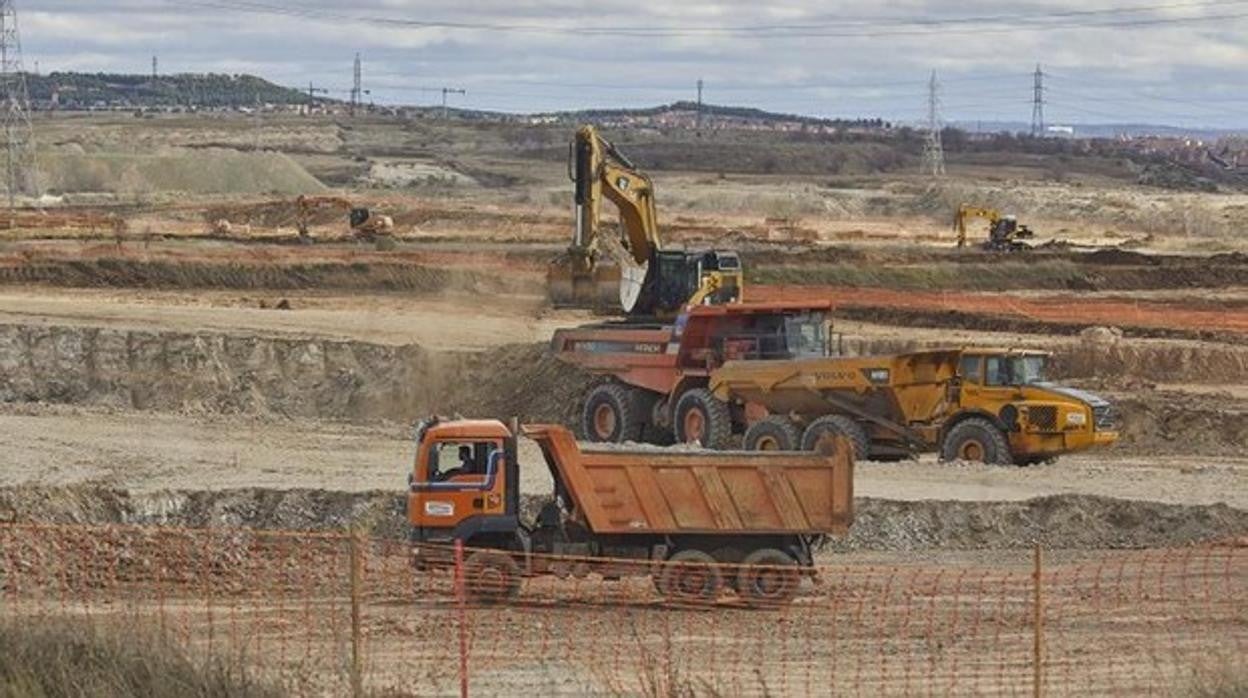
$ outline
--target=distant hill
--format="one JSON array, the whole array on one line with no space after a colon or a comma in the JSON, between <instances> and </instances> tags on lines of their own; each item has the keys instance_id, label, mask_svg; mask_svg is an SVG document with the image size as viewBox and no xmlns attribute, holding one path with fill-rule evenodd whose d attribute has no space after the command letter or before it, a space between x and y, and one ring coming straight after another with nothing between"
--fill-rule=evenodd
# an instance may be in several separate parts
<instances>
[{"instance_id":1,"label":"distant hill","mask_svg":"<svg viewBox=\"0 0 1248 698\"><path fill-rule=\"evenodd\" d=\"M194 107L209 108L251 106L259 102L265 104L307 104L307 92L280 86L252 75L200 74L149 75L100 73L54 72L46 75L27 74L27 79L32 101L40 108L54 106L67 109L121 107Z\"/></svg>"},{"instance_id":2,"label":"distant hill","mask_svg":"<svg viewBox=\"0 0 1248 698\"><path fill-rule=\"evenodd\" d=\"M707 104L700 105L690 101L678 101L674 103L645 108L594 109L533 114L530 119L564 122L589 122L612 125L655 126L693 126L700 116L702 125L707 128L728 127L744 127L775 128L784 130L805 128L814 130L855 128L868 129L888 129L892 125L879 118L833 119L772 112L756 108Z\"/></svg>"}]
</instances>

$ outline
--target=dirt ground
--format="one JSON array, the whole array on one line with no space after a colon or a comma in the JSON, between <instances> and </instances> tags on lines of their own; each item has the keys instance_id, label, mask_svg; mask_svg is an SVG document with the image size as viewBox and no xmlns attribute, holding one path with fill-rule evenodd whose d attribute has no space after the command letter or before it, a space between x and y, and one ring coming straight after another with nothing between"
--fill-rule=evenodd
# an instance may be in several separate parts
<instances>
[{"instance_id":1,"label":"dirt ground","mask_svg":"<svg viewBox=\"0 0 1248 698\"><path fill-rule=\"evenodd\" d=\"M225 333L355 340L386 345L418 344L431 350L478 350L508 344L547 341L555 328L574 325L590 319L587 313L575 311L543 312L544 299L537 296L494 296L486 303L469 293L451 291L414 303L410 295L375 293L364 297L339 293L258 289L253 292L203 290L194 292L157 290L134 292L49 288L4 288L0 290L0 323L34 323L133 330Z\"/></svg>"},{"instance_id":2,"label":"dirt ground","mask_svg":"<svg viewBox=\"0 0 1248 698\"><path fill-rule=\"evenodd\" d=\"M140 620L167 626L190 648L228 641L292 678L295 692L315 694L296 674L311 667L325 692L345 692L348 554L333 533L362 524L378 537L367 553L363 627L367 685L405 695L455 692L456 621L470 623L474 692L625 695L750 694L969 692L992 695L1029 691L1033 544L1044 548L1051 648L1046 668L1051 693L1170 693L1244 641L1242 540L1248 535L1248 283L1248 191L1228 185L1205 192L1159 189L1128 163L1092 158L950 153L948 178L938 183L917 176L903 152L896 167L872 165L879 143L800 142L761 134L621 132L616 142L645 166L655 183L662 234L669 245L739 249L747 274L746 298L831 301L837 346L845 355L884 354L950 344L1024 347L1050 350L1058 379L1109 398L1120 410L1121 441L1115 447L1020 469L920 460L855 465L856 522L848 537L819 550L823 584L807 586L790 612L749 611L730 596L711 612L664 606L646 579L530 580L516 606L471 609L457 617L447 576L414 574L405 540L404 488L414 453L412 423L433 413L575 423L591 378L553 360L546 348L554 330L604 319L545 304L545 264L566 247L572 230L565 127L426 120L169 116L146 119L106 115L50 117L37 123L57 197L0 221L0 537L0 587L19 612L81 612L123 629ZM954 248L951 213L962 202L999 207L1038 231L1040 250L1005 257ZM355 239L338 210L313 216L309 245L297 239L295 195L337 194L395 220L390 239ZM521 443L523 510L530 515L552 484L537 448ZM87 537L59 524L105 526ZM185 530L223 526L219 536Z\"/></svg>"},{"instance_id":3,"label":"dirt ground","mask_svg":"<svg viewBox=\"0 0 1248 698\"><path fill-rule=\"evenodd\" d=\"M0 447L6 455L6 466L0 469L0 486L94 484L140 492L181 489L319 487L331 491L402 490L415 451L404 425L354 425L331 421L167 414L87 409L71 406L8 407L0 411ZM1110 453L1072 456L1051 464L1019 469L967 464L941 464L930 455L915 462L861 464L856 471L855 491L858 496L895 500L1015 501L1060 494L1080 494L1193 505L1224 504L1248 510L1248 460L1242 457L1180 456L1152 457ZM523 491L532 494L549 493L551 482L539 451L526 441L520 457L524 467Z\"/></svg>"}]
</instances>

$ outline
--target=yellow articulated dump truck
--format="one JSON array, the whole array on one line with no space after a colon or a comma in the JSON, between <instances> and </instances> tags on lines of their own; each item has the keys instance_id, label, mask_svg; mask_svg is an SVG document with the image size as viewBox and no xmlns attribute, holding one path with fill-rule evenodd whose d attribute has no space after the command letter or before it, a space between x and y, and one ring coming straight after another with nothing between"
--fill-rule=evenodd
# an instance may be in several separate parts
<instances>
[{"instance_id":1,"label":"yellow articulated dump truck","mask_svg":"<svg viewBox=\"0 0 1248 698\"><path fill-rule=\"evenodd\" d=\"M934 349L880 357L836 357L772 361L729 361L711 373L708 388L745 425L744 448L751 450L809 450L827 435L841 435L852 441L858 459L899 459L921 452L937 451L942 459L1025 465L1052 460L1060 455L1112 443L1117 440L1112 405L1097 395L1051 383L1046 379L1047 353L1012 349Z\"/></svg>"}]
</instances>

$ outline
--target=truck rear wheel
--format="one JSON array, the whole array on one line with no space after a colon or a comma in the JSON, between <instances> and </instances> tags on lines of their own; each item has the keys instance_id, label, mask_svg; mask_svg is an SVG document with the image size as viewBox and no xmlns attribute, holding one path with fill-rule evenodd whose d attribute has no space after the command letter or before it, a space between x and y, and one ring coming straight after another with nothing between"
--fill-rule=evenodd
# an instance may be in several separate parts
<instances>
[{"instance_id":1,"label":"truck rear wheel","mask_svg":"<svg viewBox=\"0 0 1248 698\"><path fill-rule=\"evenodd\" d=\"M696 443L708 449L722 450L727 448L732 434L732 421L728 406L704 387L686 391L679 399L675 412L675 431L678 441L682 443Z\"/></svg>"},{"instance_id":2,"label":"truck rear wheel","mask_svg":"<svg viewBox=\"0 0 1248 698\"><path fill-rule=\"evenodd\" d=\"M512 556L502 551L478 551L469 555L464 562L464 587L467 594L473 599L487 603L496 603L505 601L515 597L519 590L521 582L520 568Z\"/></svg>"},{"instance_id":3,"label":"truck rear wheel","mask_svg":"<svg viewBox=\"0 0 1248 698\"><path fill-rule=\"evenodd\" d=\"M596 442L617 443L640 440L649 416L641 403L637 390L615 383L605 383L592 388L585 401L582 414L582 430L586 439Z\"/></svg>"},{"instance_id":4,"label":"truck rear wheel","mask_svg":"<svg viewBox=\"0 0 1248 698\"><path fill-rule=\"evenodd\" d=\"M1009 465L1015 463L1006 435L998 428L986 419L976 417L964 420L949 430L943 441L941 451L941 460L946 461L960 460L1000 465Z\"/></svg>"},{"instance_id":5,"label":"truck rear wheel","mask_svg":"<svg viewBox=\"0 0 1248 698\"><path fill-rule=\"evenodd\" d=\"M679 602L705 604L714 602L720 594L723 584L723 579L718 565L712 555L699 550L684 550L673 554L663 566L658 586L662 594L671 600Z\"/></svg>"},{"instance_id":6,"label":"truck rear wheel","mask_svg":"<svg viewBox=\"0 0 1248 698\"><path fill-rule=\"evenodd\" d=\"M796 425L790 420L782 416L773 415L756 422L746 430L743 440L743 449L754 451L794 451L799 450L801 443L801 435Z\"/></svg>"},{"instance_id":7,"label":"truck rear wheel","mask_svg":"<svg viewBox=\"0 0 1248 698\"><path fill-rule=\"evenodd\" d=\"M762 548L747 555L741 565L736 584L737 591L749 605L759 607L773 607L785 605L791 602L796 595L800 586L800 574L795 560L787 554L774 548Z\"/></svg>"},{"instance_id":8,"label":"truck rear wheel","mask_svg":"<svg viewBox=\"0 0 1248 698\"><path fill-rule=\"evenodd\" d=\"M801 439L801 449L807 451L814 451L820 440L828 436L844 436L851 442L854 452L855 460L864 461L870 457L870 440L864 428L853 419L843 415L826 415L815 420L808 425Z\"/></svg>"}]
</instances>

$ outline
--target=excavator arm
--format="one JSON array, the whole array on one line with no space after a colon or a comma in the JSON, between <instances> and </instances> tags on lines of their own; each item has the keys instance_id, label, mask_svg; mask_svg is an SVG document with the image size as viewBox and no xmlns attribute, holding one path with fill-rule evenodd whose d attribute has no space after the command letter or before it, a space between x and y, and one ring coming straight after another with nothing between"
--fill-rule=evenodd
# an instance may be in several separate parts
<instances>
[{"instance_id":1,"label":"excavator arm","mask_svg":"<svg viewBox=\"0 0 1248 698\"><path fill-rule=\"evenodd\" d=\"M648 263L651 251L661 248L657 230L657 216L653 187L650 179L591 126L584 126L578 129L572 148L572 178L576 185L577 233L573 246L591 248L600 243L601 203L604 196L616 206L619 212L622 238L627 241L627 249L636 264Z\"/></svg>"},{"instance_id":2,"label":"excavator arm","mask_svg":"<svg viewBox=\"0 0 1248 698\"><path fill-rule=\"evenodd\" d=\"M1001 214L995 209L976 207L965 204L961 204L955 216L954 228L957 233L957 247L961 248L966 246L967 240L966 224L968 220L975 218L983 218L988 220L990 227L996 225L1001 218Z\"/></svg>"}]
</instances>

